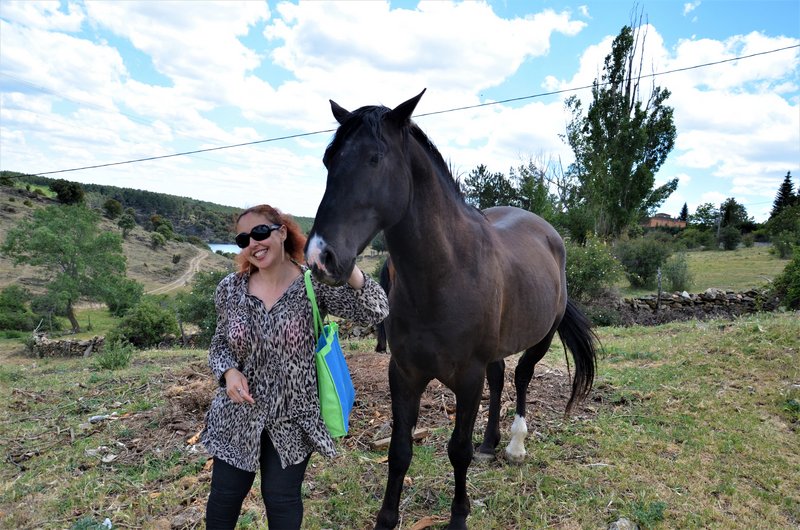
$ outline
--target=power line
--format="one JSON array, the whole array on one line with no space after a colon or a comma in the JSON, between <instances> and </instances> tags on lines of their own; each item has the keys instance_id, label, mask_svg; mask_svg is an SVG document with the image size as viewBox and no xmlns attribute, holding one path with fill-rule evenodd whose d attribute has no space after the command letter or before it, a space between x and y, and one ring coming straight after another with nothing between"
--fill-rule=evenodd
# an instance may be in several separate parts
<instances>
[{"instance_id":1,"label":"power line","mask_svg":"<svg viewBox=\"0 0 800 530\"><path fill-rule=\"evenodd\" d=\"M326 129L310 132L271 138L248 142L195 150L128 160L45 172L35 173L31 175L40 176L122 165L196 154L248 146L321 134L335 132L336 129ZM466 110L543 97L588 89L597 86L604 86L610 84L609 82L587 85L529 95L473 105L460 107L420 114L413 116L416 118ZM643 78L652 78L665 75L713 66L739 60L747 59L793 49L800 48L800 45L793 45L767 51L716 61L639 76Z\"/></svg>"}]
</instances>

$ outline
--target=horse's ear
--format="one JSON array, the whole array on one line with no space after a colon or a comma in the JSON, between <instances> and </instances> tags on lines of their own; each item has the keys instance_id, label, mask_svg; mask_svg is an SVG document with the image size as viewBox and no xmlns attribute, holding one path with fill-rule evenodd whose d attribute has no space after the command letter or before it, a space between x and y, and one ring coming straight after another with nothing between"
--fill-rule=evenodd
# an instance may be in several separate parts
<instances>
[{"instance_id":1,"label":"horse's ear","mask_svg":"<svg viewBox=\"0 0 800 530\"><path fill-rule=\"evenodd\" d=\"M399 126L404 125L411 117L416 106L427 89L423 89L418 95L399 105L388 113L386 119L391 120Z\"/></svg>"},{"instance_id":2,"label":"horse's ear","mask_svg":"<svg viewBox=\"0 0 800 530\"><path fill-rule=\"evenodd\" d=\"M332 112L335 118L340 125L344 123L350 114L350 112L342 107L332 100L329 100L331 105Z\"/></svg>"}]
</instances>

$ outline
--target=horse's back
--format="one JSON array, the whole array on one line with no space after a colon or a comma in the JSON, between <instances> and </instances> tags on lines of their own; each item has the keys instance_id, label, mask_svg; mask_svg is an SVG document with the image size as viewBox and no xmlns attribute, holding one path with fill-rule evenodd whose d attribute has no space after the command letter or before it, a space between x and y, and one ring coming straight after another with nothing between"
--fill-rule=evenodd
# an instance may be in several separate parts
<instances>
[{"instance_id":1,"label":"horse's back","mask_svg":"<svg viewBox=\"0 0 800 530\"><path fill-rule=\"evenodd\" d=\"M562 238L552 226L539 216L528 211L512 207L495 207L487 209L484 213L492 228L492 236L495 240L496 259L502 269L503 286L501 329L499 335L501 339L500 353L512 353L532 346L548 334L559 321L564 312L567 299L565 270L566 252Z\"/></svg>"},{"instance_id":2,"label":"horse's back","mask_svg":"<svg viewBox=\"0 0 800 530\"><path fill-rule=\"evenodd\" d=\"M504 251L520 255L526 260L534 253L541 255L543 251L550 252L562 268L565 262L565 250L562 238L552 226L541 217L529 211L514 207L506 206L497 206L482 211L495 231L499 244L505 247Z\"/></svg>"}]
</instances>

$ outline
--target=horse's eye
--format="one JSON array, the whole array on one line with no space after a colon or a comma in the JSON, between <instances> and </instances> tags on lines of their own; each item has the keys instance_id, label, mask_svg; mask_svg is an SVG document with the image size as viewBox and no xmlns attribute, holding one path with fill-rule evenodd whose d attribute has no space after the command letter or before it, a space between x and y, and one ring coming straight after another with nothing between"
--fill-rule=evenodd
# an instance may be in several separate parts
<instances>
[{"instance_id":1,"label":"horse's eye","mask_svg":"<svg viewBox=\"0 0 800 530\"><path fill-rule=\"evenodd\" d=\"M374 153L370 158L370 164L374 166L378 164L379 164L383 157L384 156L380 153Z\"/></svg>"}]
</instances>

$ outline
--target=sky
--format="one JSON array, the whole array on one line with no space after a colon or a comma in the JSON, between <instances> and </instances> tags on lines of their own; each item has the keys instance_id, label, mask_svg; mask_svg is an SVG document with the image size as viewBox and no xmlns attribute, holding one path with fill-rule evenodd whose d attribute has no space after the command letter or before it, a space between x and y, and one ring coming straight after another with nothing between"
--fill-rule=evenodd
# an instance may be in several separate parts
<instances>
[{"instance_id":1,"label":"sky","mask_svg":"<svg viewBox=\"0 0 800 530\"><path fill-rule=\"evenodd\" d=\"M591 82L600 75L612 41L624 25L638 25L632 1L324 1L292 2L104 1L0 1L0 169L70 180L168 193L242 208L266 202L294 215L313 217L324 192L326 173L321 158L336 126L329 99L349 110L378 103L392 108L427 89L413 117L461 178L481 164L504 175L530 161L568 164L575 158L562 137L569 119L563 101L573 94L589 105ZM675 147L656 176L657 186L677 177L678 188L659 210L676 217L685 202L691 215L701 203L719 204L733 196L758 223L766 220L783 178L790 171L800 189L800 3L796 0L679 1L639 0L646 31L643 72L657 75L644 81L668 89L677 132ZM133 163L120 162L240 145L247 145Z\"/></svg>"}]
</instances>

